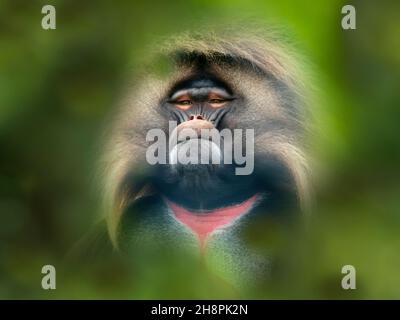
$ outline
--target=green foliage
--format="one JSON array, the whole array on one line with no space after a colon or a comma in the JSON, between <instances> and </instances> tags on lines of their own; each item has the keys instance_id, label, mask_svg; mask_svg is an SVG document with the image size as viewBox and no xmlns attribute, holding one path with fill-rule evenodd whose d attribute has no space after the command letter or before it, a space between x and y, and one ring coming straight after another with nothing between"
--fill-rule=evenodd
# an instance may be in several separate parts
<instances>
[{"instance_id":1,"label":"green foliage","mask_svg":"<svg viewBox=\"0 0 400 320\"><path fill-rule=\"evenodd\" d=\"M400 202L400 137L398 124L400 117L400 1L351 1L357 11L357 29L345 31L340 26L342 1L250 1L238 0L148 1L9 1L0 3L0 213L0 297L5 298L175 298L379 298L400 298L399 254ZM102 132L126 81L149 54L149 48L163 38L174 33L216 24L221 25L239 23L243 29L255 22L261 27L271 25L283 28L310 63L317 87L318 103L314 106L318 128L313 141L313 153L318 163L316 205L307 234L298 239L297 247L287 247L293 270L289 278L267 281L262 289L239 292L217 276L202 270L183 255L164 269L158 268L150 258L142 262L145 274L137 274L122 262L110 261L88 270L76 266L78 272L58 277L56 292L44 292L40 286L42 264L62 265L64 255L98 217L99 195L95 180L94 164L98 155ZM348 263L357 268L357 290L352 293L340 288L341 268ZM54 3L57 11L57 30L41 29L41 6ZM260 232L255 242L280 243L273 235Z\"/></svg>"}]
</instances>

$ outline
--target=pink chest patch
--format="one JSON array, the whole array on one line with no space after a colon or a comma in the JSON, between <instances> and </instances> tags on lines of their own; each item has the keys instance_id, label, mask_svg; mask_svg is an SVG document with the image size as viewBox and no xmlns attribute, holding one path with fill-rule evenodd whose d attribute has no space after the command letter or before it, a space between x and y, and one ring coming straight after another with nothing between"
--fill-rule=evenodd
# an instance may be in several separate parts
<instances>
[{"instance_id":1,"label":"pink chest patch","mask_svg":"<svg viewBox=\"0 0 400 320\"><path fill-rule=\"evenodd\" d=\"M190 211L168 200L166 202L173 212L176 218L182 223L189 227L198 238L202 249L205 248L207 237L214 231L225 227L229 225L238 218L244 215L251 209L258 198L258 194L239 204L210 211L198 212Z\"/></svg>"}]
</instances>

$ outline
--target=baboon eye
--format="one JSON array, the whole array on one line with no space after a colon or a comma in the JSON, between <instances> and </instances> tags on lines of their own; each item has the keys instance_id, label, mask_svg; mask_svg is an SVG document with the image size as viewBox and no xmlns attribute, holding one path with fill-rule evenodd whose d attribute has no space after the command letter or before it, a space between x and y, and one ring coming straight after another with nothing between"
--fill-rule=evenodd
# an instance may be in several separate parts
<instances>
[{"instance_id":1,"label":"baboon eye","mask_svg":"<svg viewBox=\"0 0 400 320\"><path fill-rule=\"evenodd\" d=\"M211 107L215 108L219 108L225 105L227 101L226 99L218 98L214 98L209 100L209 105L210 103Z\"/></svg>"},{"instance_id":2,"label":"baboon eye","mask_svg":"<svg viewBox=\"0 0 400 320\"><path fill-rule=\"evenodd\" d=\"M192 101L190 100L180 100L175 102L176 107L182 110L188 110L192 105Z\"/></svg>"},{"instance_id":3,"label":"baboon eye","mask_svg":"<svg viewBox=\"0 0 400 320\"><path fill-rule=\"evenodd\" d=\"M213 104L221 104L225 102L226 102L226 100L220 99L212 99L208 101L210 102L208 103Z\"/></svg>"},{"instance_id":4,"label":"baboon eye","mask_svg":"<svg viewBox=\"0 0 400 320\"><path fill-rule=\"evenodd\" d=\"M176 104L181 105L190 105L192 104L191 100L180 100L182 101L177 101Z\"/></svg>"},{"instance_id":5,"label":"baboon eye","mask_svg":"<svg viewBox=\"0 0 400 320\"><path fill-rule=\"evenodd\" d=\"M221 106L225 105L228 100L228 99L220 94L215 92L211 92L208 97L208 102L211 106L211 107L216 108L223 107Z\"/></svg>"},{"instance_id":6,"label":"baboon eye","mask_svg":"<svg viewBox=\"0 0 400 320\"><path fill-rule=\"evenodd\" d=\"M187 110L191 107L193 103L189 96L188 95L184 95L180 97L173 102L175 105L177 107L182 110Z\"/></svg>"}]
</instances>

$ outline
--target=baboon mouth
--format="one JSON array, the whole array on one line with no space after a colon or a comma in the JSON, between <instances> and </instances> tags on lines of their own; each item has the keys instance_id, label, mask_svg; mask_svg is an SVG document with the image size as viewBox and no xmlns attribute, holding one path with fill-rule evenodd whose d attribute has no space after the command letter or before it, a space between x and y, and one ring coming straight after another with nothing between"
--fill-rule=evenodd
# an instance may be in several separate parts
<instances>
[{"instance_id":1,"label":"baboon mouth","mask_svg":"<svg viewBox=\"0 0 400 320\"><path fill-rule=\"evenodd\" d=\"M210 140L198 138L193 138L181 141L176 144L171 151L169 155L169 163L172 164L190 165L213 164L221 164L223 160L223 155L222 151L219 146Z\"/></svg>"}]
</instances>

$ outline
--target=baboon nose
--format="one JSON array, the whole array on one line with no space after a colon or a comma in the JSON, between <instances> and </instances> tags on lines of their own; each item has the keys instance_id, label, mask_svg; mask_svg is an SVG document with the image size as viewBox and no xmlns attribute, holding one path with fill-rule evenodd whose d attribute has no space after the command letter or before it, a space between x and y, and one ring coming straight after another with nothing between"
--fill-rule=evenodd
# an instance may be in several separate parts
<instances>
[{"instance_id":1,"label":"baboon nose","mask_svg":"<svg viewBox=\"0 0 400 320\"><path fill-rule=\"evenodd\" d=\"M200 120L204 120L204 117L201 115L194 115L196 116L191 115L189 119L190 120L197 120L195 119Z\"/></svg>"}]
</instances>

